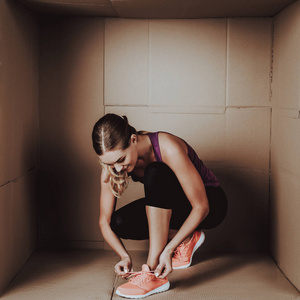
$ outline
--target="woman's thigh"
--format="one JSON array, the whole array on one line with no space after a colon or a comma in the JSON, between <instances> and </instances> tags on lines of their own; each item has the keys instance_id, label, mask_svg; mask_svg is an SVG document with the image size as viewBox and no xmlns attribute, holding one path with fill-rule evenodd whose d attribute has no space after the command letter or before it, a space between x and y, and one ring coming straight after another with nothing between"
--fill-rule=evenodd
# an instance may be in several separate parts
<instances>
[{"instance_id":1,"label":"woman's thigh","mask_svg":"<svg viewBox=\"0 0 300 300\"><path fill-rule=\"evenodd\" d=\"M147 167L147 176L145 184L146 186L145 190L146 198L142 198L134 201L126 205L113 213L111 222L111 226L114 232L120 237L126 239L142 240L149 238L148 223L146 212L146 206L149 205L172 210L170 225L170 229L179 229L190 214L192 207L181 186L174 172L166 165L162 163L152 163L150 167ZM219 225L225 217L227 212L227 201L225 193L221 187L205 187L210 209L208 216L199 224L198 229L211 229Z\"/></svg>"},{"instance_id":2,"label":"woman's thigh","mask_svg":"<svg viewBox=\"0 0 300 300\"><path fill-rule=\"evenodd\" d=\"M145 198L141 198L130 203L122 207L114 212L111 218L111 227L114 232L121 238L127 239L140 240L149 239L149 234L147 217L145 208L146 204Z\"/></svg>"}]
</instances>

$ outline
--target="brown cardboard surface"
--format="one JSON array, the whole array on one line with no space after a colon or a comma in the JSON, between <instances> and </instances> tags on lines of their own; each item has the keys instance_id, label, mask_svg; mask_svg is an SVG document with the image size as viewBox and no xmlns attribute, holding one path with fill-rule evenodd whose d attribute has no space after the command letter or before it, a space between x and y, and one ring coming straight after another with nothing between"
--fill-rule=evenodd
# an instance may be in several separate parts
<instances>
[{"instance_id":1,"label":"brown cardboard surface","mask_svg":"<svg viewBox=\"0 0 300 300\"><path fill-rule=\"evenodd\" d=\"M104 114L103 101L103 42L104 24L103 19L91 18L59 19L47 20L41 23L40 66L40 134L41 182L40 191L40 239L52 240L75 241L100 241L101 237L98 224L99 214L99 199L100 167L92 146L91 134L94 123Z\"/></svg>"},{"instance_id":2,"label":"brown cardboard surface","mask_svg":"<svg viewBox=\"0 0 300 300\"><path fill-rule=\"evenodd\" d=\"M292 286L278 268L274 262L269 256L262 254L243 254L239 253L231 254L204 253L196 252L192 265L189 269L175 270L170 274L169 279L171 286L169 291L151 296L156 299L174 299L178 300L185 299L206 299L221 300L260 299L278 300L287 299L300 299L300 293ZM146 254L141 252L133 252L134 270L139 271L142 265L146 260ZM122 278L116 282L116 287L125 282ZM114 294L113 300L123 299L115 294Z\"/></svg>"},{"instance_id":3,"label":"brown cardboard surface","mask_svg":"<svg viewBox=\"0 0 300 300\"><path fill-rule=\"evenodd\" d=\"M0 68L1 86L0 90L1 112L0 120L1 148L0 163L1 173L0 177L1 195L1 235L0 240L1 248L0 252L1 260L0 291L10 281L34 250L36 243L36 191L37 187L35 169L37 157L38 99L38 79L37 24L33 16L18 3L6 0L1 2L0 16L1 24L1 47Z\"/></svg>"},{"instance_id":4,"label":"brown cardboard surface","mask_svg":"<svg viewBox=\"0 0 300 300\"><path fill-rule=\"evenodd\" d=\"M186 140L195 150L201 159L206 162L217 161L224 161L226 153L223 149L226 149L226 114L179 114L169 113L165 114L161 113L150 113L149 118L149 131L166 131L176 135Z\"/></svg>"},{"instance_id":5,"label":"brown cardboard surface","mask_svg":"<svg viewBox=\"0 0 300 300\"><path fill-rule=\"evenodd\" d=\"M280 172L287 174L292 177L296 178L300 178L300 146L298 141L300 140L300 119L292 118L285 115L285 110L273 109L272 118L272 161L271 160L272 171Z\"/></svg>"},{"instance_id":6,"label":"brown cardboard surface","mask_svg":"<svg viewBox=\"0 0 300 300\"><path fill-rule=\"evenodd\" d=\"M12 101L14 88L13 83L14 73L13 58L13 53L14 41L11 29L12 25L12 17L6 1L0 1L0 29L1 33L0 40L0 99L0 138L1 142L0 153L0 186L11 180L12 172L12 165L11 161L12 149L12 137L13 131L12 127L13 123L12 117L13 107L13 103Z\"/></svg>"},{"instance_id":7,"label":"brown cardboard surface","mask_svg":"<svg viewBox=\"0 0 300 300\"><path fill-rule=\"evenodd\" d=\"M300 188L299 184L300 180L300 176L295 176L282 172L272 171L271 184L271 226L271 252L279 266L291 282L299 289L300 285L299 272L300 268L299 251L300 247L299 242L299 234L300 230L299 217L300 211L299 200Z\"/></svg>"},{"instance_id":8,"label":"brown cardboard surface","mask_svg":"<svg viewBox=\"0 0 300 300\"><path fill-rule=\"evenodd\" d=\"M272 87L273 93L272 139L271 141L272 145L271 149L272 153L271 168L271 192L270 196L271 214L271 252L279 266L292 283L300 290L299 263L300 244L299 233L299 220L300 208L299 204L300 160L300 146L299 142L300 124L299 112L300 108L300 96L299 92L300 74L299 55L300 37L299 33L300 23L300 1L295 2L275 17L274 40L274 79Z\"/></svg>"},{"instance_id":9,"label":"brown cardboard surface","mask_svg":"<svg viewBox=\"0 0 300 300\"><path fill-rule=\"evenodd\" d=\"M300 265L299 256L300 247L299 242L299 233L300 227L299 222L300 206L299 208L300 178L300 147L299 143L300 123L300 119L292 118L286 115L284 110L273 109L272 143L271 180L271 252L282 270L293 284L298 288L300 287L299 274Z\"/></svg>"},{"instance_id":10,"label":"brown cardboard surface","mask_svg":"<svg viewBox=\"0 0 300 300\"><path fill-rule=\"evenodd\" d=\"M0 250L0 294L10 281L12 279L11 260L12 259L11 254L11 248L10 246L12 241L11 232L12 203L12 197L11 193L12 189L12 184L8 183L0 188L0 218L1 222L0 231L0 241L1 245Z\"/></svg>"},{"instance_id":11,"label":"brown cardboard surface","mask_svg":"<svg viewBox=\"0 0 300 300\"><path fill-rule=\"evenodd\" d=\"M271 61L272 39L272 19L263 18L265 19L228 19L228 53L227 102L228 106L270 106L270 73Z\"/></svg>"},{"instance_id":12,"label":"brown cardboard surface","mask_svg":"<svg viewBox=\"0 0 300 300\"><path fill-rule=\"evenodd\" d=\"M148 57L149 47L149 20L143 20L109 19L105 19L105 105L148 105L148 67L149 61Z\"/></svg>"},{"instance_id":13,"label":"brown cardboard surface","mask_svg":"<svg viewBox=\"0 0 300 300\"><path fill-rule=\"evenodd\" d=\"M48 299L67 299L74 300L97 299L102 300L110 299L114 283L115 277L113 266L118 262L118 257L111 251L95 251L93 250L71 251L67 251L55 252L43 251L35 253L2 296L1 299L29 299L33 300Z\"/></svg>"},{"instance_id":14,"label":"brown cardboard surface","mask_svg":"<svg viewBox=\"0 0 300 300\"><path fill-rule=\"evenodd\" d=\"M222 224L211 230L207 231L207 241L200 250L204 252L213 251L268 251L269 247L269 197L268 190L269 176L268 172L264 172L252 170L248 170L241 168L219 168L217 167L212 169L218 177L225 192L228 200L228 209L226 217Z\"/></svg>"},{"instance_id":15,"label":"brown cardboard surface","mask_svg":"<svg viewBox=\"0 0 300 300\"><path fill-rule=\"evenodd\" d=\"M293 0L278 0L275 2L271 0L254 0L250 3L245 1L233 0L224 1L220 0L206 1L202 1L190 0L186 1L176 0L164 0L162 3L161 0L144 0L142 1L136 0L55 0L18 0L29 7L42 13L63 14L70 15L74 14L81 15L87 15L128 18L163 18L167 19L174 18L210 18L233 17L261 17L272 16L278 12L283 8L293 2Z\"/></svg>"},{"instance_id":16,"label":"brown cardboard surface","mask_svg":"<svg viewBox=\"0 0 300 300\"><path fill-rule=\"evenodd\" d=\"M270 136L270 119L271 113L270 108L246 108L242 109L234 108L227 108L226 115L226 164L230 167L240 167L253 169L268 172L269 168Z\"/></svg>"},{"instance_id":17,"label":"brown cardboard surface","mask_svg":"<svg viewBox=\"0 0 300 300\"><path fill-rule=\"evenodd\" d=\"M151 20L150 24L149 77L149 104L155 106L166 106L171 110L177 107L184 109L191 107L190 111L195 112L195 108L208 107L224 108L225 104L226 51L226 19L214 20Z\"/></svg>"},{"instance_id":18,"label":"brown cardboard surface","mask_svg":"<svg viewBox=\"0 0 300 300\"><path fill-rule=\"evenodd\" d=\"M274 80L272 88L273 92L273 105L280 108L284 108L300 110L300 67L299 63L300 59L300 50L299 52L300 44L300 2L296 0L296 2L283 11L275 17L274 25Z\"/></svg>"},{"instance_id":19,"label":"brown cardboard surface","mask_svg":"<svg viewBox=\"0 0 300 300\"><path fill-rule=\"evenodd\" d=\"M110 0L91 0L87 1L83 0L65 1L66 0L53 1L25 0L19 1L35 12L47 14L59 15L78 16L86 16L109 17L117 17L117 14L112 5Z\"/></svg>"},{"instance_id":20,"label":"brown cardboard surface","mask_svg":"<svg viewBox=\"0 0 300 300\"><path fill-rule=\"evenodd\" d=\"M16 274L20 268L27 260L36 248L37 226L37 177L36 170L32 170L32 171L18 178L12 182L12 204L11 211L12 209L11 218L11 242L10 246L11 258L11 263L12 274Z\"/></svg>"},{"instance_id":21,"label":"brown cardboard surface","mask_svg":"<svg viewBox=\"0 0 300 300\"><path fill-rule=\"evenodd\" d=\"M196 251L191 268L181 270L174 270L169 277L171 287L169 291L152 296L151 299L202 299L225 300L256 299L279 300L300 299L300 294L288 281L268 255L260 254L243 254L239 253L231 254L211 253L203 254ZM14 300L25 299L38 300L69 299L73 300L92 299L106 300L115 299L123 299L115 294L115 289L125 281L119 278L116 279L113 268L119 259L112 251L76 251L61 251L57 252L41 251L35 253L1 297L4 300ZM131 251L135 271L139 271L142 265L146 260L146 252Z\"/></svg>"},{"instance_id":22,"label":"brown cardboard surface","mask_svg":"<svg viewBox=\"0 0 300 300\"><path fill-rule=\"evenodd\" d=\"M11 63L14 65L14 76L12 84L13 94L13 98L9 100L13 102L13 124L12 147L12 155L13 159L12 166L12 177L16 178L30 169L37 166L38 129L38 93L39 89L38 82L39 82L38 75L38 27L37 20L26 10L17 6L14 9L14 21L10 30L14 37L13 59Z\"/></svg>"},{"instance_id":23,"label":"brown cardboard surface","mask_svg":"<svg viewBox=\"0 0 300 300\"><path fill-rule=\"evenodd\" d=\"M38 117L38 41L37 23L31 14L19 5L13 2L1 1L1 22L3 26L1 40L1 64L0 68L1 76L1 115L1 139L2 143L0 164L1 168L0 185L23 174L32 167L36 166L37 158L37 139Z\"/></svg>"}]
</instances>

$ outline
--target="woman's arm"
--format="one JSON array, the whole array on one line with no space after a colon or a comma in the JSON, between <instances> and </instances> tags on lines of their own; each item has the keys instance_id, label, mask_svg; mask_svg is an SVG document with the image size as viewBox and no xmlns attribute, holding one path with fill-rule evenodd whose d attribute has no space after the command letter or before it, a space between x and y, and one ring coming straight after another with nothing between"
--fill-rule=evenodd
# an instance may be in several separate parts
<instances>
[{"instance_id":1,"label":"woman's arm","mask_svg":"<svg viewBox=\"0 0 300 300\"><path fill-rule=\"evenodd\" d=\"M184 192L191 204L192 210L180 229L174 237L166 246L162 255L168 257L172 255L177 246L191 234L208 214L209 212L209 205L204 184L196 168L188 157L186 144L180 139L166 133L160 133L159 138L161 153L163 161L171 168L177 177L182 187Z\"/></svg>"},{"instance_id":2,"label":"woman's arm","mask_svg":"<svg viewBox=\"0 0 300 300\"><path fill-rule=\"evenodd\" d=\"M121 260L115 267L115 271L118 275L123 276L129 271L130 271L132 266L131 259L120 239L112 230L110 225L111 217L115 209L116 199L111 190L109 181L107 181L105 176L104 171L102 171L101 180L100 205L100 210L99 225L101 232L103 236L106 241L116 253L120 256Z\"/></svg>"}]
</instances>

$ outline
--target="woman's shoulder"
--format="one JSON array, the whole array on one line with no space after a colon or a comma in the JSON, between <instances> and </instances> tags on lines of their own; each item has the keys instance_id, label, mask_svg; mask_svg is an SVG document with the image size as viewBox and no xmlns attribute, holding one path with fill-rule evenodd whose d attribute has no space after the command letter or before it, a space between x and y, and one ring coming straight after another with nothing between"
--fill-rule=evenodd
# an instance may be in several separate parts
<instances>
[{"instance_id":1,"label":"woman's shoulder","mask_svg":"<svg viewBox=\"0 0 300 300\"><path fill-rule=\"evenodd\" d=\"M109 183L110 179L109 173L104 169L106 168L102 167L101 174L101 183L105 184Z\"/></svg>"},{"instance_id":2,"label":"woman's shoulder","mask_svg":"<svg viewBox=\"0 0 300 300\"><path fill-rule=\"evenodd\" d=\"M187 145L185 141L181 138L173 134L166 132L159 132L158 134L158 138L161 151L163 156L166 155L170 155L175 154L181 152L187 153Z\"/></svg>"}]
</instances>

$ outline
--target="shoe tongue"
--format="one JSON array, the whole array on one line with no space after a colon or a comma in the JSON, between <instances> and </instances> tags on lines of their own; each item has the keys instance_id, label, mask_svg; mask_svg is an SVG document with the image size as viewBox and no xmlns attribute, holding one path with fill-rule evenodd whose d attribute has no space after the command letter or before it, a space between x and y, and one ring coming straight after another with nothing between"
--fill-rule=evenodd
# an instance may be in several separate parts
<instances>
[{"instance_id":1,"label":"shoe tongue","mask_svg":"<svg viewBox=\"0 0 300 300\"><path fill-rule=\"evenodd\" d=\"M142 266L142 271L145 271L149 272L150 270L149 266L145 264Z\"/></svg>"}]
</instances>

